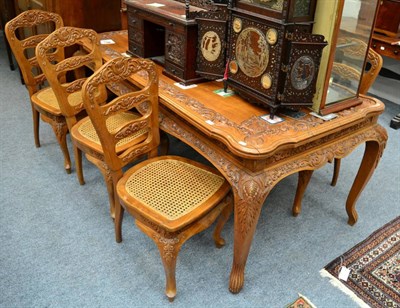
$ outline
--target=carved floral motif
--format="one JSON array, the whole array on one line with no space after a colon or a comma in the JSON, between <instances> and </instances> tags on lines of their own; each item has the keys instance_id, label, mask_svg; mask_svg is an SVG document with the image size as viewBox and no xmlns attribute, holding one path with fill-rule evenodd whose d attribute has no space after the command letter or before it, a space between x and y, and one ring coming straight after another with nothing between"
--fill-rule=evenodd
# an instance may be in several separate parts
<instances>
[{"instance_id":1,"label":"carved floral motif","mask_svg":"<svg viewBox=\"0 0 400 308\"><path fill-rule=\"evenodd\" d=\"M245 236L257 221L260 209L266 197L272 188L282 179L290 174L303 170L313 169L317 169L321 167L326 163L336 157L344 157L354 150L355 147L362 143L370 141L377 141L380 145L380 150L382 153L387 137L386 131L378 125L372 127L363 133L354 135L348 138L339 139L340 141L333 143L329 142L346 135L353 131L357 131L360 127L370 125L368 120L341 133L334 134L328 138L323 138L299 150L296 149L283 152L279 160L286 158L290 160L284 164L276 165L267 160L264 171L257 173L252 173L245 169L238 167L223 155L211 148L195 135L184 129L175 122L168 118L162 118L161 127L168 132L172 133L188 143L205 157L209 159L224 175L228 179L232 186L235 194L235 201L236 205L235 209L239 214L239 226L242 236ZM296 154L304 153L307 149L315 149L305 156L297 155Z\"/></svg>"},{"instance_id":2,"label":"carved floral motif","mask_svg":"<svg viewBox=\"0 0 400 308\"><path fill-rule=\"evenodd\" d=\"M149 151L149 147L146 145L145 145L129 152L129 154L123 156L122 161L126 163L130 161L135 157L139 156Z\"/></svg>"},{"instance_id":3,"label":"carved floral motif","mask_svg":"<svg viewBox=\"0 0 400 308\"><path fill-rule=\"evenodd\" d=\"M185 62L186 54L185 56L183 45L184 47L185 38L181 35L177 35L176 33L168 32L167 31L166 44L166 52L165 56L171 61L177 64L182 66Z\"/></svg>"},{"instance_id":4,"label":"carved floral motif","mask_svg":"<svg viewBox=\"0 0 400 308\"><path fill-rule=\"evenodd\" d=\"M115 136L116 139L122 139L127 137L144 128L149 126L149 121L148 119L144 119L146 120L139 121L131 124L119 131Z\"/></svg>"},{"instance_id":5,"label":"carved floral motif","mask_svg":"<svg viewBox=\"0 0 400 308\"><path fill-rule=\"evenodd\" d=\"M116 103L112 104L113 105L105 110L104 115L106 116L115 113L121 110L128 110L133 108L139 103L147 99L148 99L149 95L142 94L141 95L133 97L129 96L120 98Z\"/></svg>"}]
</instances>

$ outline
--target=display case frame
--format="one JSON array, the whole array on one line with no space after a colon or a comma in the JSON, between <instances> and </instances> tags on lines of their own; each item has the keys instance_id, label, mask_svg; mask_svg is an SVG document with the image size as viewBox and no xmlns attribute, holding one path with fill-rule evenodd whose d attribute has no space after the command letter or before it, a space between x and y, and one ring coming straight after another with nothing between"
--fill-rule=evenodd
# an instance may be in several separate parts
<instances>
[{"instance_id":1,"label":"display case frame","mask_svg":"<svg viewBox=\"0 0 400 308\"><path fill-rule=\"evenodd\" d=\"M379 1L375 0L374 11L367 19L361 18L360 14L349 17L347 8L351 3L353 12L355 2L361 10L364 0L340 0L331 2L325 1L318 2L316 9L316 22L313 29L313 33L323 34L327 40L329 45L323 52L317 84L317 91L314 98L313 110L322 115L333 113L355 106L363 102L359 97L362 76L367 63L367 57L372 38L373 31L379 5ZM319 26L328 19L332 21L329 25L322 28ZM343 82L337 82L339 72ZM336 99L333 93L341 93Z\"/></svg>"}]
</instances>

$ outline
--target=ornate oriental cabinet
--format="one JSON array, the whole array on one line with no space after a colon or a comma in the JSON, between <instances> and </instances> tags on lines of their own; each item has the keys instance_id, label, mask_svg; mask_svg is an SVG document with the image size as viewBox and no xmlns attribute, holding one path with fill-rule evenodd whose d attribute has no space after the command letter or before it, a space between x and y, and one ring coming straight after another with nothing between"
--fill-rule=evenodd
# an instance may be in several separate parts
<instances>
[{"instance_id":1,"label":"ornate oriental cabinet","mask_svg":"<svg viewBox=\"0 0 400 308\"><path fill-rule=\"evenodd\" d=\"M125 0L128 14L129 53L139 57L150 58L164 66L164 74L185 84L200 82L205 78L214 79L225 77L225 89L229 86L242 96L252 102L269 107L272 117L279 106L297 106L312 105L312 103L322 50L326 44L322 35L311 34L316 0L201 0Z\"/></svg>"},{"instance_id":2,"label":"ornate oriental cabinet","mask_svg":"<svg viewBox=\"0 0 400 308\"><path fill-rule=\"evenodd\" d=\"M199 33L198 73L209 78L224 75L227 84L242 96L252 102L264 105L270 109L272 117L279 106L297 106L312 105L312 103L322 50L326 45L323 36L311 34L315 8L315 0L231 0L228 6L228 23L224 34L220 17L223 12L211 13L204 19L205 13L198 13ZM221 48L226 45L225 60L227 66L221 66L221 56L215 60L218 49L214 48L214 59L205 48L208 35L213 37L214 42L221 42Z\"/></svg>"}]
</instances>

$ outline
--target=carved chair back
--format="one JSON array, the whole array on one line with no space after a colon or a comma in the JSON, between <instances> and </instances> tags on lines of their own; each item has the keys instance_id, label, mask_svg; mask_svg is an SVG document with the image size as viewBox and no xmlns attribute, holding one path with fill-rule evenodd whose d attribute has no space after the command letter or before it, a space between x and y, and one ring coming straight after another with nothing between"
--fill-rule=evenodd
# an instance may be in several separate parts
<instances>
[{"instance_id":1,"label":"carved chair back","mask_svg":"<svg viewBox=\"0 0 400 308\"><path fill-rule=\"evenodd\" d=\"M368 48L368 45L363 41L359 39L352 37L346 37L341 40L338 40L338 44L343 44L348 45L342 50L348 60L360 61L364 59L366 52L367 54L366 61L366 65L361 73L356 69L351 66L344 63L334 63L334 69L339 70L340 74L344 74L346 78L346 76L351 79L360 80L360 75L362 74L360 83L359 92L361 94L366 94L378 75L381 68L383 64L383 60L381 56L375 51L371 48Z\"/></svg>"},{"instance_id":2,"label":"carved chair back","mask_svg":"<svg viewBox=\"0 0 400 308\"><path fill-rule=\"evenodd\" d=\"M382 67L383 63L383 61L382 56L375 51L371 48L369 48L367 56L367 63L371 64L370 65L369 68L365 68L363 74L361 81L359 92L361 94L367 94L367 93L369 89L372 85L377 77Z\"/></svg>"},{"instance_id":3,"label":"carved chair back","mask_svg":"<svg viewBox=\"0 0 400 308\"><path fill-rule=\"evenodd\" d=\"M39 90L39 86L47 79L40 69L35 54L35 47L50 34L53 29L57 30L63 26L63 20L59 14L38 10L29 10L20 14L8 22L5 26L5 33L18 64L25 83L31 96ZM63 57L63 54L54 54L53 57Z\"/></svg>"},{"instance_id":4,"label":"carved chair back","mask_svg":"<svg viewBox=\"0 0 400 308\"><path fill-rule=\"evenodd\" d=\"M61 112L66 118L69 129L77 122L76 115L81 112L84 108L83 102L81 102L81 92L82 86L87 77L81 72L87 68L94 71L100 68L102 64L102 57L99 45L98 35L94 30L71 27L62 27L52 33L37 45L36 52L37 60L56 96ZM66 54L64 49L73 47L80 49L70 56L53 58L52 54ZM72 82L67 79L74 77ZM75 102L79 99L80 103Z\"/></svg>"},{"instance_id":5,"label":"carved chair back","mask_svg":"<svg viewBox=\"0 0 400 308\"><path fill-rule=\"evenodd\" d=\"M130 161L134 158L146 154L153 156L157 156L157 148L160 142L158 115L158 77L155 65L152 61L145 59L119 57L109 61L93 74L83 85L82 94L84 105L100 140L104 154L104 160L112 171L119 171ZM147 83L143 88L136 90L133 89L127 93L122 93L116 97L107 98L107 88L110 84L121 83L129 79L133 74L137 74L142 78L147 78ZM147 137L141 141L134 143L121 152L117 152L117 145L119 141L134 135L143 130L147 130ZM111 118L132 111L137 113L138 117L126 122L122 125L110 131L107 121Z\"/></svg>"}]
</instances>

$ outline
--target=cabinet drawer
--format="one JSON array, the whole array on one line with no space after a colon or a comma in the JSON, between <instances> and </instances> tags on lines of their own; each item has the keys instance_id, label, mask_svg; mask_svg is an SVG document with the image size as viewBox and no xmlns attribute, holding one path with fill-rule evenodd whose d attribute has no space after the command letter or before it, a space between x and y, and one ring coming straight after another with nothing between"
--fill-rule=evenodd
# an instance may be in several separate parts
<instances>
[{"instance_id":1,"label":"cabinet drawer","mask_svg":"<svg viewBox=\"0 0 400 308\"><path fill-rule=\"evenodd\" d=\"M144 51L142 46L130 40L129 41L129 51L136 56L140 57L144 57Z\"/></svg>"},{"instance_id":2,"label":"cabinet drawer","mask_svg":"<svg viewBox=\"0 0 400 308\"><path fill-rule=\"evenodd\" d=\"M128 35L129 41L132 41L138 44L143 45L143 32L140 30L136 28L129 26L128 31Z\"/></svg>"},{"instance_id":3,"label":"cabinet drawer","mask_svg":"<svg viewBox=\"0 0 400 308\"><path fill-rule=\"evenodd\" d=\"M142 30L143 28L143 20L139 18L138 17L138 16L128 12L128 23L129 27L135 28L139 30Z\"/></svg>"},{"instance_id":4,"label":"cabinet drawer","mask_svg":"<svg viewBox=\"0 0 400 308\"><path fill-rule=\"evenodd\" d=\"M173 64L167 61L165 62L165 66L164 68L166 72L177 77L181 79L185 79L184 76L184 70Z\"/></svg>"}]
</instances>

